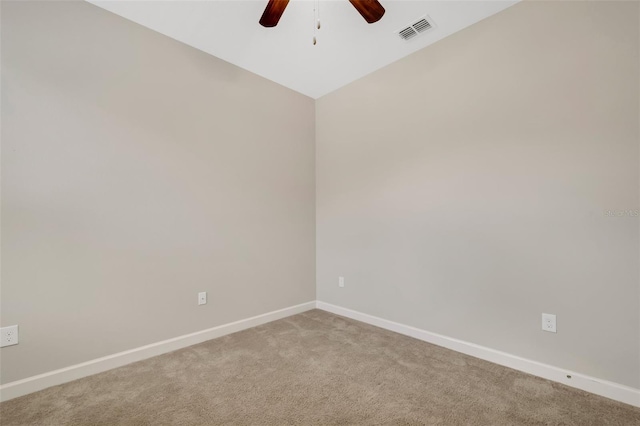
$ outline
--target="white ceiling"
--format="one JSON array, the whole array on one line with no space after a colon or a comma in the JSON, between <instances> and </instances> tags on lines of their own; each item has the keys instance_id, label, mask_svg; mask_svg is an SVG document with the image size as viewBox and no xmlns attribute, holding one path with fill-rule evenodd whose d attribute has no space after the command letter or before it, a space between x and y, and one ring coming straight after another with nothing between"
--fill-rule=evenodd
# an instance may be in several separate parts
<instances>
[{"instance_id":1,"label":"white ceiling","mask_svg":"<svg viewBox=\"0 0 640 426\"><path fill-rule=\"evenodd\" d=\"M468 1L379 0L386 10L382 20L368 25L347 0L320 0L321 29L317 31L317 45L311 44L314 33L314 0L294 0L290 2L278 25L273 28L263 28L258 22L268 0L202 0L198 1L186 0L159 1L155 0L88 0L93 4L285 86L314 98L320 97L365 75L515 4L518 0ZM401 40L396 32L426 15L436 27L408 41Z\"/></svg>"}]
</instances>

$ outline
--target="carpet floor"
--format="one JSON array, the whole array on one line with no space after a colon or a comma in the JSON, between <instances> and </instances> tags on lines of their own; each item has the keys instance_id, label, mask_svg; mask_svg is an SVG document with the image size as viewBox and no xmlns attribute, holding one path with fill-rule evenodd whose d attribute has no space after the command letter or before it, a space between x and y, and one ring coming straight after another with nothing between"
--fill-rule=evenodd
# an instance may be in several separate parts
<instances>
[{"instance_id":1,"label":"carpet floor","mask_svg":"<svg viewBox=\"0 0 640 426\"><path fill-rule=\"evenodd\" d=\"M24 425L316 425L322 424L383 425L640 425L640 409L600 397L375 327L318 310L304 313L18 398L0 404L0 422L1 426Z\"/></svg>"}]
</instances>

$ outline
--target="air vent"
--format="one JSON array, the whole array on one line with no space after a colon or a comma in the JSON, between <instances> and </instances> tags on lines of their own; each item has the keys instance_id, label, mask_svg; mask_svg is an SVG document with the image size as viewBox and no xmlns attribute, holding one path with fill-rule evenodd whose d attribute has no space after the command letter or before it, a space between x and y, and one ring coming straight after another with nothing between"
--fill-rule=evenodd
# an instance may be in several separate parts
<instances>
[{"instance_id":1,"label":"air vent","mask_svg":"<svg viewBox=\"0 0 640 426\"><path fill-rule=\"evenodd\" d=\"M406 40L407 40L419 34L411 27L407 27L399 32L400 37Z\"/></svg>"},{"instance_id":2,"label":"air vent","mask_svg":"<svg viewBox=\"0 0 640 426\"><path fill-rule=\"evenodd\" d=\"M423 32L431 28L431 24L425 19L423 18L417 22L412 25L413 29L414 29L419 33Z\"/></svg>"},{"instance_id":3,"label":"air vent","mask_svg":"<svg viewBox=\"0 0 640 426\"><path fill-rule=\"evenodd\" d=\"M432 23L425 17L423 17L414 23L404 28L397 32L400 37L405 40L408 40L416 36L433 28Z\"/></svg>"}]
</instances>

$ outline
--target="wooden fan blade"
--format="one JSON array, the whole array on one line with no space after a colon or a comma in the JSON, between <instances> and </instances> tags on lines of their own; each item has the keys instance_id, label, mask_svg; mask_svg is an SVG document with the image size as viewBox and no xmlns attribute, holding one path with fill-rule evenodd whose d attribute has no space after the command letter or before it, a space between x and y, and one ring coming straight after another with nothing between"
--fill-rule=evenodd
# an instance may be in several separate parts
<instances>
[{"instance_id":1,"label":"wooden fan blade","mask_svg":"<svg viewBox=\"0 0 640 426\"><path fill-rule=\"evenodd\" d=\"M289 0L269 0L267 5L259 22L262 26L267 27L273 27L277 25L283 13L289 2Z\"/></svg>"},{"instance_id":2,"label":"wooden fan blade","mask_svg":"<svg viewBox=\"0 0 640 426\"><path fill-rule=\"evenodd\" d=\"M349 0L350 2L368 23L372 23L376 22L381 19L385 12L384 7L376 0Z\"/></svg>"}]
</instances>

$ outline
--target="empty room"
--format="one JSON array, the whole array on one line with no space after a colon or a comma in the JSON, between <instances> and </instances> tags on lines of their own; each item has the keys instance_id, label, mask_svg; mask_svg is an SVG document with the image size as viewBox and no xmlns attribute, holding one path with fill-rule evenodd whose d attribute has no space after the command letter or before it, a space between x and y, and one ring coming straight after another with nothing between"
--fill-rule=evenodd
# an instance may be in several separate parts
<instances>
[{"instance_id":1,"label":"empty room","mask_svg":"<svg viewBox=\"0 0 640 426\"><path fill-rule=\"evenodd\" d=\"M0 425L487 425L640 425L640 1L208 0L1 0L0 5Z\"/></svg>"}]
</instances>

